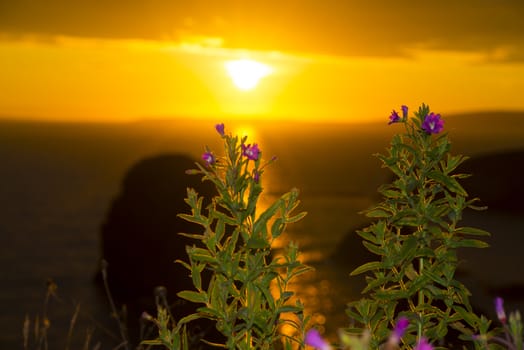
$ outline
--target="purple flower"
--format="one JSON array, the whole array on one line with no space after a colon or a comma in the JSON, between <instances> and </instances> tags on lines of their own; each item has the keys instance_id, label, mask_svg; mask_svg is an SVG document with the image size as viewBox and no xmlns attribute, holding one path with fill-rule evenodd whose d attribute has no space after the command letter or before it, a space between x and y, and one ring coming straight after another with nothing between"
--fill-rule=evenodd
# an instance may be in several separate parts
<instances>
[{"instance_id":1,"label":"purple flower","mask_svg":"<svg viewBox=\"0 0 524 350\"><path fill-rule=\"evenodd\" d=\"M202 158L206 163L209 166L215 163L216 159L214 155L211 152L207 151L209 152L205 152L202 156Z\"/></svg>"},{"instance_id":2,"label":"purple flower","mask_svg":"<svg viewBox=\"0 0 524 350\"><path fill-rule=\"evenodd\" d=\"M444 122L441 118L440 114L435 114L432 112L426 116L421 126L424 131L428 134L436 134L442 131Z\"/></svg>"},{"instance_id":3,"label":"purple flower","mask_svg":"<svg viewBox=\"0 0 524 350\"><path fill-rule=\"evenodd\" d=\"M247 146L243 144L241 145L242 151L242 155L246 157L250 160L256 161L258 159L260 151L257 144L252 144L254 145L248 144Z\"/></svg>"},{"instance_id":4,"label":"purple flower","mask_svg":"<svg viewBox=\"0 0 524 350\"><path fill-rule=\"evenodd\" d=\"M257 184L260 180L260 172L255 170L253 175L253 179Z\"/></svg>"},{"instance_id":5,"label":"purple flower","mask_svg":"<svg viewBox=\"0 0 524 350\"><path fill-rule=\"evenodd\" d=\"M406 330L409 325L409 321L407 317L401 316L397 321L393 330L389 338L388 343L391 345L398 345Z\"/></svg>"},{"instance_id":6,"label":"purple flower","mask_svg":"<svg viewBox=\"0 0 524 350\"><path fill-rule=\"evenodd\" d=\"M413 350L433 350L433 349L432 345L428 343L426 338L422 337L418 342L416 346L415 346Z\"/></svg>"},{"instance_id":7,"label":"purple flower","mask_svg":"<svg viewBox=\"0 0 524 350\"><path fill-rule=\"evenodd\" d=\"M312 328L306 333L305 340L305 344L321 350L330 350L331 346L322 338L318 330Z\"/></svg>"},{"instance_id":8,"label":"purple flower","mask_svg":"<svg viewBox=\"0 0 524 350\"><path fill-rule=\"evenodd\" d=\"M505 324L507 320L503 304L503 299L499 297L495 298L495 308L497 316L501 323Z\"/></svg>"},{"instance_id":9,"label":"purple flower","mask_svg":"<svg viewBox=\"0 0 524 350\"><path fill-rule=\"evenodd\" d=\"M225 129L224 123L219 123L221 124L216 124L215 127L216 131L223 137L225 133L224 129Z\"/></svg>"},{"instance_id":10,"label":"purple flower","mask_svg":"<svg viewBox=\"0 0 524 350\"><path fill-rule=\"evenodd\" d=\"M397 111L393 110L390 116L389 117L389 121L388 125L399 122L401 119Z\"/></svg>"},{"instance_id":11,"label":"purple flower","mask_svg":"<svg viewBox=\"0 0 524 350\"><path fill-rule=\"evenodd\" d=\"M408 107L406 105L402 105L401 107L403 116L402 117L404 121L407 117L408 113Z\"/></svg>"}]
</instances>

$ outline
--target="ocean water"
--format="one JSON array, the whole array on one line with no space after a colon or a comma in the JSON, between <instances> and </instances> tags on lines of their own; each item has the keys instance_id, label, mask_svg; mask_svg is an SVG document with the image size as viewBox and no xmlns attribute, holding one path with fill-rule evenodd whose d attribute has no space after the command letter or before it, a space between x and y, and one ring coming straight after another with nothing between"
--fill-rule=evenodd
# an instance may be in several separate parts
<instances>
[{"instance_id":1,"label":"ocean water","mask_svg":"<svg viewBox=\"0 0 524 350\"><path fill-rule=\"evenodd\" d=\"M120 124L71 124L8 122L0 122L0 279L2 283L0 290L0 344L2 348L22 348L22 327L26 314L32 319L42 312L46 282L50 277L57 283L59 299L53 299L48 307L51 323L50 338L55 348L62 348L75 304L80 302L82 319L75 327L75 332L82 339L88 326L95 325L94 340L106 329L117 331L110 317L106 299L97 292L93 282L100 257L100 227L128 169L143 158L165 153L183 153L198 158L207 144L220 153L220 144L212 123L181 121ZM346 303L359 297L362 286L361 281L349 278L349 273L360 258L358 249L342 244L348 233L363 225L367 220L359 213L377 200L376 188L389 177L372 153L383 152L394 129L384 124L369 124L231 123L225 127L247 133L250 140L259 143L265 159L275 155L279 158L267 171L263 180L266 191L264 201L270 202L292 187L300 188L301 209L309 212L305 219L289 227L282 240L299 242L304 262L316 268L314 272L300 278L293 287L305 304L314 322L332 339L337 329L348 323L344 311ZM520 116L516 127L472 129L467 122L448 123L450 133L458 140L454 145L458 152L474 155L489 152L524 148L524 125ZM500 215L490 224L496 229L504 222L508 232L523 224L521 215ZM500 268L493 262L486 265L486 271L503 279ZM478 277L471 285L487 283ZM516 263L506 256L506 266ZM343 264L336 256L344 255Z\"/></svg>"}]
</instances>

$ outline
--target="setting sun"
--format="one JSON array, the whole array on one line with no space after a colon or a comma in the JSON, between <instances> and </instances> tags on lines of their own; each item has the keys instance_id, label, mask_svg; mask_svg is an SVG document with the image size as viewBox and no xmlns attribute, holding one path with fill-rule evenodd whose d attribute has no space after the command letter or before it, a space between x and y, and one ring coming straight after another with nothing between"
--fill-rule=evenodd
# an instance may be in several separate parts
<instances>
[{"instance_id":1,"label":"setting sun","mask_svg":"<svg viewBox=\"0 0 524 350\"><path fill-rule=\"evenodd\" d=\"M246 91L254 89L262 78L270 74L272 70L270 67L262 63L248 59L239 59L241 60L228 61L225 65L227 71L233 82L238 89Z\"/></svg>"}]
</instances>

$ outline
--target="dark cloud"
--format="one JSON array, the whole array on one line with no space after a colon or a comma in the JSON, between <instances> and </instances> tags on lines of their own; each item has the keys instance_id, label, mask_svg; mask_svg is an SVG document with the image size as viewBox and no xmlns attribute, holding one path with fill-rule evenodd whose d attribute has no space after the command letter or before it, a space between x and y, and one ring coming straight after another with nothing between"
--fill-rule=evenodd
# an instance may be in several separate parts
<instances>
[{"instance_id":1,"label":"dark cloud","mask_svg":"<svg viewBox=\"0 0 524 350\"><path fill-rule=\"evenodd\" d=\"M482 51L498 60L521 60L524 56L524 20L524 0L471 0L411 1L301 0L248 2L243 0L213 1L139 0L98 0L75 2L68 0L5 0L0 3L0 32L10 35L38 34L43 35L65 35L110 38L130 38L179 40L188 35L220 36L224 38L224 45L228 47L310 52L343 55L362 55L385 56L405 55L407 49L424 48L443 50Z\"/></svg>"}]
</instances>

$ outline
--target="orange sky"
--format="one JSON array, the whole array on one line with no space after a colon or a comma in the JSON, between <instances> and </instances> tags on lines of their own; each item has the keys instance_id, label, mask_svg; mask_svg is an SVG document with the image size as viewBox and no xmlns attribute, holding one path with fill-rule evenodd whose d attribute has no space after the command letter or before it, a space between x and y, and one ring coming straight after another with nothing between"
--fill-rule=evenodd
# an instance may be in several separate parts
<instances>
[{"instance_id":1,"label":"orange sky","mask_svg":"<svg viewBox=\"0 0 524 350\"><path fill-rule=\"evenodd\" d=\"M209 16L203 16L204 8L198 8L200 16L194 16L195 8L184 8L187 14L173 22L180 24L167 36L165 31L152 31L168 21L159 9L164 2L160 1L150 9L136 30L131 20L140 13L137 2L113 12L108 8L77 8L57 0L51 0L47 7L34 5L26 8L13 5L0 10L0 117L84 121L108 121L181 116L216 120L260 118L303 120L356 121L385 118L392 109L404 103L413 106L425 102L441 113L489 110L524 110L524 100L521 96L524 86L524 50L515 39L524 27L505 23L523 8L516 2L512 12L510 5L495 8L485 7L465 18L461 27L450 18L443 24L438 17L428 17L427 24L415 21L420 27L419 33L409 32L408 18L399 18L398 14L417 16L412 7L405 6L390 19L387 6L369 8L354 1L354 9L337 7L336 2L327 1L325 8L302 9L297 15L289 6L271 14L265 7L257 10L266 14L265 20L247 21L246 7L229 0L223 7L209 8ZM225 68L225 61L248 57L267 65L271 70L252 91L242 91L235 86ZM62 16L44 13L53 9L68 11ZM82 15L99 19L99 28L93 25ZM366 26L364 16L375 19ZM445 15L445 8L431 9ZM313 16L320 9L325 16ZM481 34L487 25L493 30ZM103 19L115 21L110 27ZM318 31L315 22L324 26ZM46 16L56 19L45 21Z\"/></svg>"}]
</instances>

